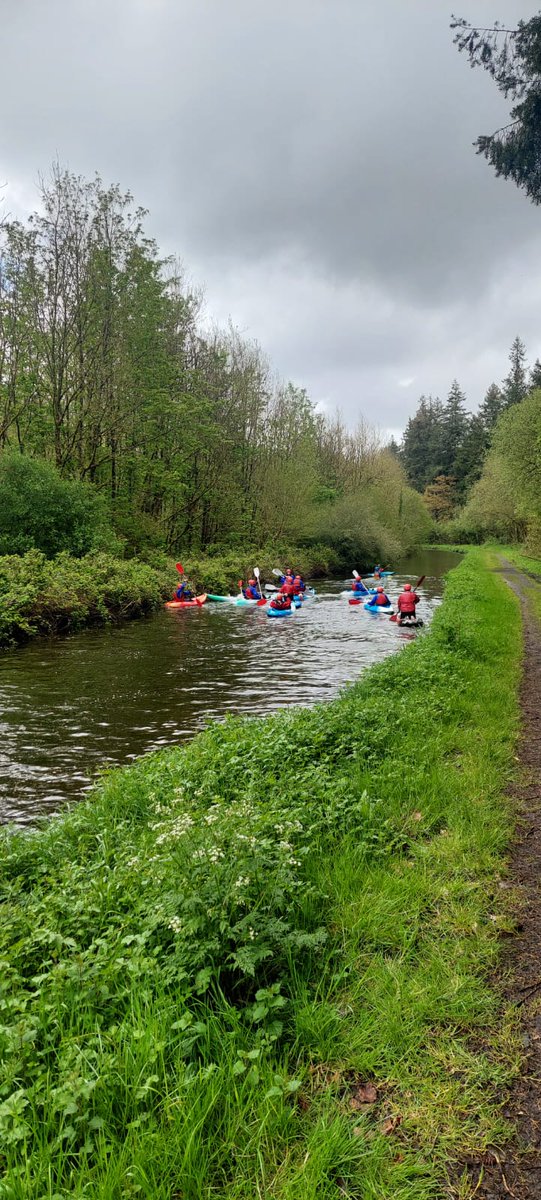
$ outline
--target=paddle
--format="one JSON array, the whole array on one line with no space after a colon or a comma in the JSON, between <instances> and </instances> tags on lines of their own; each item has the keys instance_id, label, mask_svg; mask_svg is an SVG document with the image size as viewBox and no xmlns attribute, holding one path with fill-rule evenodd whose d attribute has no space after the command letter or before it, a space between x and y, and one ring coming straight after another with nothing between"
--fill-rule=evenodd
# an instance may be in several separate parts
<instances>
[{"instance_id":1,"label":"paddle","mask_svg":"<svg viewBox=\"0 0 541 1200\"><path fill-rule=\"evenodd\" d=\"M271 573L276 577L280 578L283 576L284 572L278 569L274 568L273 568Z\"/></svg>"},{"instance_id":2,"label":"paddle","mask_svg":"<svg viewBox=\"0 0 541 1200\"><path fill-rule=\"evenodd\" d=\"M183 566L180 562L175 564L177 572L179 572L181 575L183 572Z\"/></svg>"},{"instance_id":3,"label":"paddle","mask_svg":"<svg viewBox=\"0 0 541 1200\"><path fill-rule=\"evenodd\" d=\"M260 571L258 567L254 567L254 575L257 581L257 585L259 592L260 596L260 600L258 601L256 606L261 607L267 605L267 598L263 597L260 582Z\"/></svg>"},{"instance_id":4,"label":"paddle","mask_svg":"<svg viewBox=\"0 0 541 1200\"><path fill-rule=\"evenodd\" d=\"M426 577L426 575L424 575L419 578L414 586L414 592L420 586ZM398 623L398 614L392 614L390 618L391 622Z\"/></svg>"}]
</instances>

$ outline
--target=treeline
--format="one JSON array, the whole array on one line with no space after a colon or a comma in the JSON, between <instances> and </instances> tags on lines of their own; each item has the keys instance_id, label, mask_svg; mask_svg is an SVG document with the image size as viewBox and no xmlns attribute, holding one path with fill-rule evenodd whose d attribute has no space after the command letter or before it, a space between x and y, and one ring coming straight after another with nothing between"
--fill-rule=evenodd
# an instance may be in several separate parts
<instances>
[{"instance_id":1,"label":"treeline","mask_svg":"<svg viewBox=\"0 0 541 1200\"><path fill-rule=\"evenodd\" d=\"M511 346L509 373L501 384L491 383L477 412L473 414L466 410L466 397L456 380L452 384L446 402L430 397L421 397L416 414L408 421L399 455L412 485L423 494L429 512L438 521L451 519L462 508L474 484L481 478L499 418L510 409L523 401L530 392L541 385L541 364L538 359L530 371L526 363L526 350L518 336Z\"/></svg>"},{"instance_id":2,"label":"treeline","mask_svg":"<svg viewBox=\"0 0 541 1200\"><path fill-rule=\"evenodd\" d=\"M39 208L26 222L6 220L0 237L0 464L16 455L50 462L61 479L86 483L100 496L122 545L132 554L150 546L183 553L262 544L282 539L300 545L318 542L341 544L345 554L394 556L426 535L428 517L419 496L408 486L402 465L362 422L353 434L337 419L319 414L303 389L276 379L261 349L232 330L208 332L201 318L201 296L188 285L174 260L164 259L144 228L145 213L121 189L78 178L57 166L40 188Z\"/></svg>"}]
</instances>

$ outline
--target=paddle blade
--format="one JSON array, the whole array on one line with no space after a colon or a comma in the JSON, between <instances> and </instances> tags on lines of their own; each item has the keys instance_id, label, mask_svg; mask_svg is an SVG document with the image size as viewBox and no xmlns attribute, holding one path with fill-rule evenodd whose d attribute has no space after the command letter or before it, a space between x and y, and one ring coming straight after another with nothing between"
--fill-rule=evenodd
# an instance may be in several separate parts
<instances>
[{"instance_id":1,"label":"paddle blade","mask_svg":"<svg viewBox=\"0 0 541 1200\"><path fill-rule=\"evenodd\" d=\"M422 575L417 581L415 585L415 589L421 585L426 577L426 575Z\"/></svg>"},{"instance_id":2,"label":"paddle blade","mask_svg":"<svg viewBox=\"0 0 541 1200\"><path fill-rule=\"evenodd\" d=\"M254 575L256 579L259 579L260 575L260 571L258 567L254 567L253 569L254 571Z\"/></svg>"},{"instance_id":3,"label":"paddle blade","mask_svg":"<svg viewBox=\"0 0 541 1200\"><path fill-rule=\"evenodd\" d=\"M182 574L184 570L182 563L181 564L180 562L175 564L177 572L179 572L179 574Z\"/></svg>"},{"instance_id":4,"label":"paddle blade","mask_svg":"<svg viewBox=\"0 0 541 1200\"><path fill-rule=\"evenodd\" d=\"M356 579L360 579L361 577L359 573L354 569L353 570L353 575Z\"/></svg>"},{"instance_id":5,"label":"paddle blade","mask_svg":"<svg viewBox=\"0 0 541 1200\"><path fill-rule=\"evenodd\" d=\"M361 602L360 598L349 598L348 601L349 605L351 605L355 606L360 604Z\"/></svg>"},{"instance_id":6,"label":"paddle blade","mask_svg":"<svg viewBox=\"0 0 541 1200\"><path fill-rule=\"evenodd\" d=\"M257 601L256 606L259 607L265 606L267 603L267 599L263 597L262 599Z\"/></svg>"},{"instance_id":7,"label":"paddle blade","mask_svg":"<svg viewBox=\"0 0 541 1200\"><path fill-rule=\"evenodd\" d=\"M280 578L283 574L283 571L279 570L280 569L273 568L271 573L276 577Z\"/></svg>"},{"instance_id":8,"label":"paddle blade","mask_svg":"<svg viewBox=\"0 0 541 1200\"><path fill-rule=\"evenodd\" d=\"M390 617L390 621L396 624L398 619L396 614L392 614Z\"/></svg>"}]
</instances>

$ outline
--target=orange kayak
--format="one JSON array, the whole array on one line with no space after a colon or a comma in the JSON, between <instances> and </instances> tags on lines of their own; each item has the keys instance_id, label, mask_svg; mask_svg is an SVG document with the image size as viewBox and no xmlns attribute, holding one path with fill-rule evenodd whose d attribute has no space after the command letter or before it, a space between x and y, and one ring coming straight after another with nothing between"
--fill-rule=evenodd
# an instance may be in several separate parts
<instances>
[{"instance_id":1,"label":"orange kayak","mask_svg":"<svg viewBox=\"0 0 541 1200\"><path fill-rule=\"evenodd\" d=\"M198 596L192 599L184 601L174 600L165 603L165 607L168 609L179 609L200 607L207 601L207 593Z\"/></svg>"}]
</instances>

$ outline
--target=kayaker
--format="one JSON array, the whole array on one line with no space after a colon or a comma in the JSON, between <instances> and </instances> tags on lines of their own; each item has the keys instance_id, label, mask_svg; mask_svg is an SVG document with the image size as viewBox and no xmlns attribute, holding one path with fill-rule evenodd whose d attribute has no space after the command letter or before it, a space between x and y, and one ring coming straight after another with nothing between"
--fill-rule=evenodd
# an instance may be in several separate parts
<instances>
[{"instance_id":1,"label":"kayaker","mask_svg":"<svg viewBox=\"0 0 541 1200\"><path fill-rule=\"evenodd\" d=\"M294 578L294 574L290 568L286 568L285 574L280 576L280 583L282 586L287 582L293 582Z\"/></svg>"},{"instance_id":2,"label":"kayaker","mask_svg":"<svg viewBox=\"0 0 541 1200\"><path fill-rule=\"evenodd\" d=\"M354 579L352 585L352 591L357 594L368 594L368 590L361 579Z\"/></svg>"},{"instance_id":3,"label":"kayaker","mask_svg":"<svg viewBox=\"0 0 541 1200\"><path fill-rule=\"evenodd\" d=\"M411 582L404 585L403 591L400 595L397 602L398 614L398 623L401 623L401 618L411 617L416 618L416 605L420 602L420 598L412 588Z\"/></svg>"},{"instance_id":4,"label":"kayaker","mask_svg":"<svg viewBox=\"0 0 541 1200\"><path fill-rule=\"evenodd\" d=\"M179 601L185 601L193 599L194 593L186 580L183 580L178 586L175 592L175 598Z\"/></svg>"},{"instance_id":5,"label":"kayaker","mask_svg":"<svg viewBox=\"0 0 541 1200\"><path fill-rule=\"evenodd\" d=\"M297 574L294 577L294 582L295 594L303 594L306 589L306 585L301 576Z\"/></svg>"},{"instance_id":6,"label":"kayaker","mask_svg":"<svg viewBox=\"0 0 541 1200\"><path fill-rule=\"evenodd\" d=\"M383 586L378 586L376 594L372 599L370 603L376 606L391 606L391 601L385 592Z\"/></svg>"},{"instance_id":7,"label":"kayaker","mask_svg":"<svg viewBox=\"0 0 541 1200\"><path fill-rule=\"evenodd\" d=\"M281 590L286 596L293 597L296 593L295 585L293 576L289 575L291 576L286 577L285 581L282 586Z\"/></svg>"},{"instance_id":8,"label":"kayaker","mask_svg":"<svg viewBox=\"0 0 541 1200\"><path fill-rule=\"evenodd\" d=\"M292 601L291 596L282 589L280 589L274 596L270 603L270 607L274 609L284 610L285 609L290 609Z\"/></svg>"},{"instance_id":9,"label":"kayaker","mask_svg":"<svg viewBox=\"0 0 541 1200\"><path fill-rule=\"evenodd\" d=\"M258 600L262 598L258 590L255 578L248 580L248 586L243 589L243 594L244 598L249 600L252 599Z\"/></svg>"},{"instance_id":10,"label":"kayaker","mask_svg":"<svg viewBox=\"0 0 541 1200\"><path fill-rule=\"evenodd\" d=\"M374 568L373 573L374 577L381 577L382 571L383 573L383 568L381 564L377 564Z\"/></svg>"}]
</instances>

